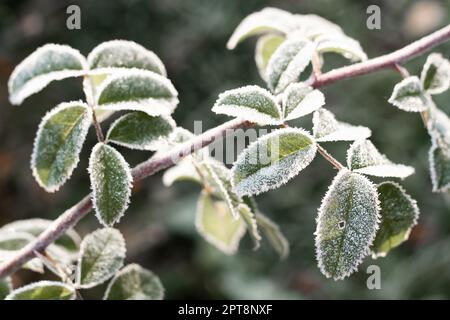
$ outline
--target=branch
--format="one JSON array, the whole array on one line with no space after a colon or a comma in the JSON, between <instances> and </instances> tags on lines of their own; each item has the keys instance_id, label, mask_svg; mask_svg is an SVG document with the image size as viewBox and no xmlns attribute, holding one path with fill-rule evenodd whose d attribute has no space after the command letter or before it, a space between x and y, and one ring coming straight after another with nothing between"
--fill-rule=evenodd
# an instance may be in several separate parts
<instances>
[{"instance_id":1,"label":"branch","mask_svg":"<svg viewBox=\"0 0 450 320\"><path fill-rule=\"evenodd\" d=\"M398 63L406 61L444 42L450 38L450 25L449 25L395 52L356 64L336 69L323 74L317 75L313 83L313 87L317 88L350 78L370 73L385 68L392 68ZM91 195L89 194L78 203L58 217L47 230L42 233L32 242L18 251L16 255L0 265L0 279L9 275L35 256L35 251L40 252L57 239L82 218L89 213L92 208ZM133 168L132 173L134 181L138 181L172 165L176 164L182 158L208 145L218 139L231 133L236 129L251 126L249 122L238 119L234 119L214 128L177 147L165 155L151 158Z\"/></svg>"}]
</instances>

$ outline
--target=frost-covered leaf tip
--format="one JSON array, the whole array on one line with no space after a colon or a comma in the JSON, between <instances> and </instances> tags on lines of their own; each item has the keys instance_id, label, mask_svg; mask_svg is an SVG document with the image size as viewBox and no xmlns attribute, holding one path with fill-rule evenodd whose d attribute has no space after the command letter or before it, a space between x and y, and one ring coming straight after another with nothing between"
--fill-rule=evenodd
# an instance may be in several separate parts
<instances>
[{"instance_id":1,"label":"frost-covered leaf tip","mask_svg":"<svg viewBox=\"0 0 450 320\"><path fill-rule=\"evenodd\" d=\"M294 83L289 85L286 89L283 94L282 103L282 113L284 121L291 120L302 117L311 113L321 108L325 103L325 98L323 94L318 90L316 90L302 83Z\"/></svg>"},{"instance_id":2,"label":"frost-covered leaf tip","mask_svg":"<svg viewBox=\"0 0 450 320\"><path fill-rule=\"evenodd\" d=\"M417 76L411 76L404 79L400 82L395 85L393 92L391 96L388 101L395 106L402 110L410 112L419 112L426 111L430 104L430 97L424 90L421 82Z\"/></svg>"},{"instance_id":3,"label":"frost-covered leaf tip","mask_svg":"<svg viewBox=\"0 0 450 320\"><path fill-rule=\"evenodd\" d=\"M330 33L328 34L321 35L314 39L316 46L316 51L321 54L329 52L333 52L339 54L353 62L363 61L367 60L367 56L361 47L359 42L343 34L337 33Z\"/></svg>"},{"instance_id":4,"label":"frost-covered leaf tip","mask_svg":"<svg viewBox=\"0 0 450 320\"><path fill-rule=\"evenodd\" d=\"M4 300L74 300L76 296L75 288L69 285L60 282L50 281L41 281L39 282L33 283L17 289L11 292Z\"/></svg>"},{"instance_id":5,"label":"frost-covered leaf tip","mask_svg":"<svg viewBox=\"0 0 450 320\"><path fill-rule=\"evenodd\" d=\"M450 84L450 63L447 59L443 58L441 54L433 53L428 56L428 57L421 73L421 80L423 87L428 93L433 94L439 94L445 91L449 88Z\"/></svg>"}]
</instances>

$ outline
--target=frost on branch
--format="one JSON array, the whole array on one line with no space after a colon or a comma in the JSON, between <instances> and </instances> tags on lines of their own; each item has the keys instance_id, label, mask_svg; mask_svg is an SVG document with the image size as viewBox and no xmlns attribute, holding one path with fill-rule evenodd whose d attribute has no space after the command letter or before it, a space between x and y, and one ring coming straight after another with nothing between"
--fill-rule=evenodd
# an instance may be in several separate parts
<instances>
[{"instance_id":1,"label":"frost on branch","mask_svg":"<svg viewBox=\"0 0 450 320\"><path fill-rule=\"evenodd\" d=\"M313 113L313 134L318 142L341 141L352 141L367 138L371 136L371 129L361 126L354 126L343 122L337 121L333 113L325 109L321 109Z\"/></svg>"},{"instance_id":2,"label":"frost on branch","mask_svg":"<svg viewBox=\"0 0 450 320\"><path fill-rule=\"evenodd\" d=\"M430 99L429 94L425 93L421 82L417 76L411 76L404 79L400 82L395 85L393 92L391 96L388 101L390 103L402 110L410 112L419 112L426 111L430 104Z\"/></svg>"},{"instance_id":3,"label":"frost on branch","mask_svg":"<svg viewBox=\"0 0 450 320\"><path fill-rule=\"evenodd\" d=\"M381 222L375 239L371 248L373 258L383 257L392 249L398 246L408 239L411 230L417 223L419 213L419 209L415 200L410 197L401 186L394 182L383 182L377 186L380 204L380 210Z\"/></svg>"},{"instance_id":4,"label":"frost on branch","mask_svg":"<svg viewBox=\"0 0 450 320\"><path fill-rule=\"evenodd\" d=\"M267 77L266 70L268 63L272 55L285 39L284 37L279 35L273 34L269 34L259 38L256 45L255 52L255 61L260 75L263 80L267 81Z\"/></svg>"},{"instance_id":5,"label":"frost on branch","mask_svg":"<svg viewBox=\"0 0 450 320\"><path fill-rule=\"evenodd\" d=\"M448 89L450 85L450 63L447 59L443 58L441 54L433 53L428 56L428 57L421 73L421 80L423 87L428 93L433 94L438 94L442 93Z\"/></svg>"},{"instance_id":6,"label":"frost on branch","mask_svg":"<svg viewBox=\"0 0 450 320\"><path fill-rule=\"evenodd\" d=\"M262 125L276 125L281 123L281 110L274 96L266 90L257 86L252 85L226 91L220 94L212 109L212 111L219 114L223 114L239 118Z\"/></svg>"},{"instance_id":7,"label":"frost on branch","mask_svg":"<svg viewBox=\"0 0 450 320\"><path fill-rule=\"evenodd\" d=\"M284 120L291 120L302 117L311 113L321 108L325 103L325 98L323 94L318 90L312 88L302 83L293 83L288 86L284 92L282 97L282 112Z\"/></svg>"},{"instance_id":8,"label":"frost on branch","mask_svg":"<svg viewBox=\"0 0 450 320\"><path fill-rule=\"evenodd\" d=\"M123 215L128 206L131 194L132 181L131 170L128 164L120 153L112 147L102 143L97 143L93 149L89 161L89 171L91 186L93 193L93 205L99 222L105 226L111 226L118 222Z\"/></svg>"},{"instance_id":9,"label":"frost on branch","mask_svg":"<svg viewBox=\"0 0 450 320\"><path fill-rule=\"evenodd\" d=\"M323 54L323 53L332 52L340 54L350 61L354 62L363 61L367 60L367 56L361 47L358 41L355 40L342 34L331 33L319 36L314 40L316 44L316 48L317 52Z\"/></svg>"},{"instance_id":10,"label":"frost on branch","mask_svg":"<svg viewBox=\"0 0 450 320\"><path fill-rule=\"evenodd\" d=\"M15 68L10 77L8 83L9 98L11 103L15 105L19 105L29 96L40 91L53 81L73 77L81 76L85 73L87 66L85 57L81 55L79 51L65 45L47 44L39 48L25 59Z\"/></svg>"},{"instance_id":11,"label":"frost on branch","mask_svg":"<svg viewBox=\"0 0 450 320\"><path fill-rule=\"evenodd\" d=\"M379 221L379 210L377 189L370 180L359 174L342 169L334 179L326 194L318 211L316 235L316 255L321 272L328 278L336 280L341 280L353 273L364 258L369 252L369 248L375 237Z\"/></svg>"},{"instance_id":12,"label":"frost on branch","mask_svg":"<svg viewBox=\"0 0 450 320\"><path fill-rule=\"evenodd\" d=\"M0 279L0 300L4 300L7 295L13 290L12 282L10 277L8 277Z\"/></svg>"},{"instance_id":13,"label":"frost on branch","mask_svg":"<svg viewBox=\"0 0 450 320\"><path fill-rule=\"evenodd\" d=\"M370 140L358 140L351 145L347 152L347 165L352 171L380 177L390 177L405 178L414 173L414 168L412 167L400 164L396 164L392 162L384 155L380 153Z\"/></svg>"},{"instance_id":14,"label":"frost on branch","mask_svg":"<svg viewBox=\"0 0 450 320\"><path fill-rule=\"evenodd\" d=\"M40 124L34 143L31 164L33 174L37 182L48 192L52 192L56 191L69 179L79 160L79 155L91 123L92 114L90 108L85 104L80 101L60 104L45 115Z\"/></svg>"},{"instance_id":15,"label":"frost on branch","mask_svg":"<svg viewBox=\"0 0 450 320\"><path fill-rule=\"evenodd\" d=\"M16 255L18 251L24 247L31 242L35 240L35 237L28 233L22 232L15 232L7 230L2 229L0 233L0 264L5 261ZM30 270L34 272L40 273L44 273L44 267L42 263L39 259L35 258L22 265L22 268Z\"/></svg>"},{"instance_id":16,"label":"frost on branch","mask_svg":"<svg viewBox=\"0 0 450 320\"><path fill-rule=\"evenodd\" d=\"M277 130L260 138L256 141L250 144L239 156L232 169L232 181L235 191L239 196L250 195L255 195L267 191L271 189L275 189L284 184L295 176L311 162L314 158L316 153L317 147L313 139L310 134L302 129L291 128Z\"/></svg>"},{"instance_id":17,"label":"frost on branch","mask_svg":"<svg viewBox=\"0 0 450 320\"><path fill-rule=\"evenodd\" d=\"M76 286L80 288L90 288L99 285L114 275L123 265L126 251L124 238L118 230L110 228L103 228L95 231L84 238L82 242L79 257L76 273Z\"/></svg>"},{"instance_id":18,"label":"frost on branch","mask_svg":"<svg viewBox=\"0 0 450 320\"><path fill-rule=\"evenodd\" d=\"M40 281L25 286L17 289L11 292L4 300L74 300L76 296L75 288L69 285L65 284L61 282L51 281Z\"/></svg>"}]
</instances>

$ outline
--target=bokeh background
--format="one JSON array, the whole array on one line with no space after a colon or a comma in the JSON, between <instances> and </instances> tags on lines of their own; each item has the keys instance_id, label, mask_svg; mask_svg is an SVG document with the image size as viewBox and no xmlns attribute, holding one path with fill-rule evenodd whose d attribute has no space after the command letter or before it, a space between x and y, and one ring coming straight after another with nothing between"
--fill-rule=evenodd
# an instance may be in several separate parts
<instances>
[{"instance_id":1,"label":"bokeh background","mask_svg":"<svg viewBox=\"0 0 450 320\"><path fill-rule=\"evenodd\" d=\"M128 262L136 262L156 272L162 279L168 299L200 298L325 299L349 299L450 298L450 195L432 193L427 158L430 141L418 115L402 112L386 103L394 84L400 80L398 75L389 69L323 88L328 105L340 120L372 128L374 143L394 161L414 165L417 173L401 183L419 203L421 216L408 241L385 258L374 260L368 257L356 273L346 280L337 282L325 278L318 270L314 254L315 219L320 202L335 172L323 159L319 158L286 186L257 197L260 208L280 225L291 245L291 255L281 262L266 242L256 253L249 238L244 239L236 256L226 256L205 242L195 231L194 214L199 187L186 181L168 189L161 184L161 173L136 184L130 207L118 227L127 238ZM89 150L95 143L95 135L92 129L82 152L81 161L72 178L57 194L46 194L32 178L29 162L36 129L45 112L60 102L82 98L81 83L76 79L61 81L28 99L19 107L12 107L7 100L7 80L14 66L37 47L49 42L68 44L86 54L100 42L112 39L134 40L157 53L165 64L170 78L178 89L181 103L173 115L178 124L192 130L194 120L202 120L204 129L218 125L228 118L212 114L210 109L218 94L225 90L248 84L264 85L254 63L254 40L244 42L234 51L226 51L225 44L237 24L248 14L267 6L273 6L297 13L315 13L341 25L347 34L359 40L370 58L396 49L450 22L450 5L448 1L428 0L409 1L313 0L266 1L262 0L171 0L159 1L143 0L99 1L1 0L0 5L0 226L13 220L37 217L53 219L84 196L89 189L89 181L86 169ZM381 8L381 30L367 30L366 25L366 7L377 3ZM81 30L67 30L66 25L66 7L77 3L81 9ZM367 268L372 263L381 267L381 290L368 290L366 286ZM48 273L42 276L20 270L14 277L16 287L33 280L52 278ZM101 226L91 213L75 228L83 235ZM147 159L151 153L121 149L131 165ZM325 146L341 160L345 161L346 143L336 143ZM412 74L418 74L425 60L425 55L405 64ZM450 91L435 98L437 105L449 113ZM325 70L348 63L337 56L328 55ZM105 287L81 293L87 298L99 298ZM443 45L434 50L450 58L450 45ZM310 129L311 118L299 123Z\"/></svg>"}]
</instances>

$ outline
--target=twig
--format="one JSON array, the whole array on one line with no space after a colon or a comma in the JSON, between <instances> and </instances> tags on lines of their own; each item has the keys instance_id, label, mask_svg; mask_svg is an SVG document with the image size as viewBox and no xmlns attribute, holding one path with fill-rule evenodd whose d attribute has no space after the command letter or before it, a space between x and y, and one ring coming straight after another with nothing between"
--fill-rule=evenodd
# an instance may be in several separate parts
<instances>
[{"instance_id":1,"label":"twig","mask_svg":"<svg viewBox=\"0 0 450 320\"><path fill-rule=\"evenodd\" d=\"M317 149L320 154L329 162L338 170L343 169L344 167L341 163L330 154L329 155L328 151L318 144L317 145Z\"/></svg>"},{"instance_id":2,"label":"twig","mask_svg":"<svg viewBox=\"0 0 450 320\"><path fill-rule=\"evenodd\" d=\"M84 86L86 86L85 90L86 100L92 112L92 117L93 123L96 133L97 138L99 142L104 142L104 136L100 125L97 119L96 112L94 105L95 105L94 88L91 77L89 75L85 75L84 78Z\"/></svg>"}]
</instances>

